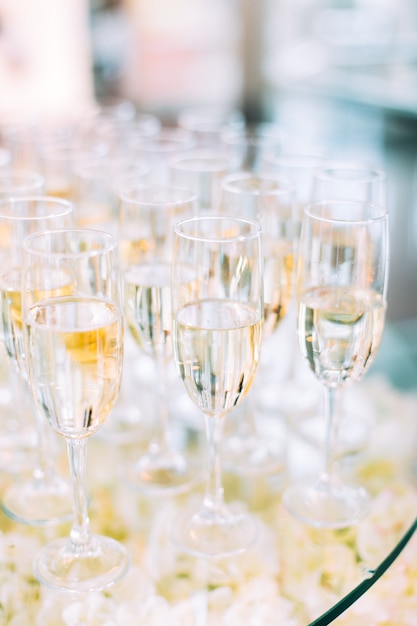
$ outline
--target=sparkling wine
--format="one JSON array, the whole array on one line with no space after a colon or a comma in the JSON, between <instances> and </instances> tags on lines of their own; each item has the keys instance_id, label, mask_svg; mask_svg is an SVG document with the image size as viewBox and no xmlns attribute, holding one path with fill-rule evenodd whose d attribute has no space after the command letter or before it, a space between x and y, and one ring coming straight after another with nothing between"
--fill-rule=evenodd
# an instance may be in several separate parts
<instances>
[{"instance_id":1,"label":"sparkling wine","mask_svg":"<svg viewBox=\"0 0 417 626\"><path fill-rule=\"evenodd\" d=\"M152 241L152 238L143 237L139 238L128 239L125 237L121 236L119 247L122 266L126 267L141 266L146 263L146 256L148 252L152 254L156 247L156 240ZM131 237L132 233L130 233Z\"/></svg>"},{"instance_id":2,"label":"sparkling wine","mask_svg":"<svg viewBox=\"0 0 417 626\"><path fill-rule=\"evenodd\" d=\"M171 264L163 262L130 267L123 276L124 292L124 302L127 325L134 339L144 352L152 356L159 351L167 357L172 353L172 347L171 334L172 330L171 309Z\"/></svg>"},{"instance_id":3,"label":"sparkling wine","mask_svg":"<svg viewBox=\"0 0 417 626\"><path fill-rule=\"evenodd\" d=\"M7 353L9 357L23 368L24 358L24 351L22 331L22 308L21 285L21 273L20 268L15 268L10 271L2 275L0 283L1 330ZM36 296L41 299L63 295L70 295L72 289L71 280L67 273L61 271L57 271L49 275L49 287L45 283L42 288L36 290Z\"/></svg>"},{"instance_id":4,"label":"sparkling wine","mask_svg":"<svg viewBox=\"0 0 417 626\"><path fill-rule=\"evenodd\" d=\"M78 226L83 228L86 227L106 226L112 223L116 218L116 208L109 202L102 201L102 202L90 200L83 202L79 201L77 210L76 211L76 222Z\"/></svg>"},{"instance_id":5,"label":"sparkling wine","mask_svg":"<svg viewBox=\"0 0 417 626\"><path fill-rule=\"evenodd\" d=\"M63 180L62 182L56 181L53 185L49 182L47 185L47 195L57 197L66 200L71 200L74 196L74 192Z\"/></svg>"},{"instance_id":6,"label":"sparkling wine","mask_svg":"<svg viewBox=\"0 0 417 626\"><path fill-rule=\"evenodd\" d=\"M173 322L173 344L180 376L191 399L205 412L212 414L229 411L245 396L253 381L259 359L263 324L263 320L254 308L241 302L225 300L202 300L188 305L180 310Z\"/></svg>"},{"instance_id":7,"label":"sparkling wine","mask_svg":"<svg viewBox=\"0 0 417 626\"><path fill-rule=\"evenodd\" d=\"M38 407L45 415L55 430L68 437L76 438L92 434L104 423L117 400L121 380L123 353L123 323L120 311L109 302L98 298L83 298L70 296L40 301L28 311L28 363L29 377Z\"/></svg>"},{"instance_id":8,"label":"sparkling wine","mask_svg":"<svg viewBox=\"0 0 417 626\"><path fill-rule=\"evenodd\" d=\"M279 325L286 314L291 300L294 263L294 259L292 243L288 242L278 242L268 247L265 245L264 264L264 317L265 321L264 332L265 336L270 336Z\"/></svg>"},{"instance_id":9,"label":"sparkling wine","mask_svg":"<svg viewBox=\"0 0 417 626\"><path fill-rule=\"evenodd\" d=\"M298 329L300 348L316 376L326 384L337 386L351 380L359 379L372 362L380 344L384 325L385 308L381 295L370 290L362 291L356 289L339 287L321 287L308 290L301 295L298 316Z\"/></svg>"},{"instance_id":10,"label":"sparkling wine","mask_svg":"<svg viewBox=\"0 0 417 626\"><path fill-rule=\"evenodd\" d=\"M20 278L20 271L14 270L2 276L0 287L1 319L1 327L2 337L8 356L14 361L16 361L18 352L22 344L21 338L22 320L21 301Z\"/></svg>"}]
</instances>

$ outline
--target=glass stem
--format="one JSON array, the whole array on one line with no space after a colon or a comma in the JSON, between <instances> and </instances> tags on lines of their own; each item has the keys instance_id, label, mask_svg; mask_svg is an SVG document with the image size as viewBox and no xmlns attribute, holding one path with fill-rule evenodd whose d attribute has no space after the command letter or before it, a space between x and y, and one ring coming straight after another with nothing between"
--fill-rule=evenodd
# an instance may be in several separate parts
<instances>
[{"instance_id":1,"label":"glass stem","mask_svg":"<svg viewBox=\"0 0 417 626\"><path fill-rule=\"evenodd\" d=\"M325 435L325 447L324 466L322 476L322 481L328 483L331 478L333 463L334 451L334 447L336 436L336 428L335 411L337 388L325 385L324 390L324 410L326 434Z\"/></svg>"},{"instance_id":2,"label":"glass stem","mask_svg":"<svg viewBox=\"0 0 417 626\"><path fill-rule=\"evenodd\" d=\"M239 425L238 429L241 436L245 438L256 435L257 431L255 416L256 404L255 396L252 392L253 390L245 397L242 406L244 414L244 418L239 421Z\"/></svg>"},{"instance_id":3,"label":"glass stem","mask_svg":"<svg viewBox=\"0 0 417 626\"><path fill-rule=\"evenodd\" d=\"M169 450L167 435L168 424L167 391L168 382L167 377L167 365L165 355L159 352L157 352L154 362L156 375L158 383L155 387L155 413L152 422L151 442L149 446L150 453L154 455L166 452Z\"/></svg>"},{"instance_id":4,"label":"glass stem","mask_svg":"<svg viewBox=\"0 0 417 626\"><path fill-rule=\"evenodd\" d=\"M204 500L204 507L213 513L220 513L224 507L224 492L222 484L221 459L220 448L224 419L224 415L205 415L205 423L207 443L208 476Z\"/></svg>"},{"instance_id":5,"label":"glass stem","mask_svg":"<svg viewBox=\"0 0 417 626\"><path fill-rule=\"evenodd\" d=\"M54 444L51 440L52 436L51 428L44 417L40 415L35 407L35 416L38 451L38 464L33 473L35 480L42 482L52 479L54 473L52 456Z\"/></svg>"},{"instance_id":6,"label":"glass stem","mask_svg":"<svg viewBox=\"0 0 417 626\"><path fill-rule=\"evenodd\" d=\"M78 548L83 548L88 544L90 536L86 482L87 450L87 438L75 439L67 438L67 447L70 471L73 487L73 523L70 535L71 542Z\"/></svg>"},{"instance_id":7,"label":"glass stem","mask_svg":"<svg viewBox=\"0 0 417 626\"><path fill-rule=\"evenodd\" d=\"M35 481L42 483L51 479L54 473L53 464L53 445L51 441L51 429L45 418L41 416L37 408L27 402L31 392L29 382L22 375L18 375L19 395L20 401L25 410L32 413L35 424L37 455L37 464L33 471L33 477Z\"/></svg>"}]
</instances>

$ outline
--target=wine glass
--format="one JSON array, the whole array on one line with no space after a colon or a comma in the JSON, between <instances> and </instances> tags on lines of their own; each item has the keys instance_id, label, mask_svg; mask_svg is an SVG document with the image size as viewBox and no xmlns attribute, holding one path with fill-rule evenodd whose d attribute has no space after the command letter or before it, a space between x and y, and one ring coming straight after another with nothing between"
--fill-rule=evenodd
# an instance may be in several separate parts
<instances>
[{"instance_id":1,"label":"wine glass","mask_svg":"<svg viewBox=\"0 0 417 626\"><path fill-rule=\"evenodd\" d=\"M26 401L28 397L26 384L14 362L8 358L4 343L2 340L0 346L2 361L4 365L4 378L1 383L2 411L0 423L1 457L0 466L9 472L20 472L29 468L33 467L33 455L36 439L34 435L34 425L33 420L27 420L27 412ZM34 171L7 168L0 171L0 201L16 196L42 194L44 189L44 179L40 174Z\"/></svg>"},{"instance_id":2,"label":"wine glass","mask_svg":"<svg viewBox=\"0 0 417 626\"><path fill-rule=\"evenodd\" d=\"M150 138L159 134L162 126L160 120L155 115L148 113L137 114L131 119L118 118L102 110L94 121L90 130L91 137L95 137L99 141L103 141L108 147L108 153L111 158L131 158L134 152L134 148L138 141Z\"/></svg>"},{"instance_id":3,"label":"wine glass","mask_svg":"<svg viewBox=\"0 0 417 626\"><path fill-rule=\"evenodd\" d=\"M139 349L153 361L157 384L154 389L155 411L151 421L151 437L146 452L126 467L125 474L128 484L140 491L150 493L177 493L189 488L197 474L184 455L172 442L172 435L170 431L168 410L169 375L172 364L171 273L173 228L176 222L195 213L196 196L187 190L152 185L146 188L130 188L121 193L119 220L119 240L122 270L125 315L128 328Z\"/></svg>"},{"instance_id":4,"label":"wine glass","mask_svg":"<svg viewBox=\"0 0 417 626\"><path fill-rule=\"evenodd\" d=\"M223 178L221 196L221 214L244 217L261 222L263 231L264 279L264 319L263 346L276 332L286 315L292 297L294 255L294 216L295 204L294 187L289 180L270 175L258 175L247 172L236 172ZM284 464L284 439L281 432L278 436L273 436L270 432L263 434L257 426L256 412L258 396L262 395L262 388L255 387L242 404L242 415L237 417L238 429L225 438L223 449L224 465L234 471L245 474L258 474L265 475L282 471ZM258 374L257 383L261 383L261 378ZM261 362L259 374L263 371Z\"/></svg>"},{"instance_id":5,"label":"wine glass","mask_svg":"<svg viewBox=\"0 0 417 626\"><path fill-rule=\"evenodd\" d=\"M244 129L225 130L221 136L221 141L227 155L231 157L237 164L238 169L260 174L264 160L267 154L282 150L285 138L285 134L281 126L274 124L260 124L253 127L246 126Z\"/></svg>"},{"instance_id":6,"label":"wine glass","mask_svg":"<svg viewBox=\"0 0 417 626\"><path fill-rule=\"evenodd\" d=\"M199 213L218 213L221 194L221 184L224 177L236 169L235 162L232 158L224 154L220 148L203 149L199 148L173 158L170 162L171 181L174 187L188 188L196 194L197 198L197 209Z\"/></svg>"},{"instance_id":7,"label":"wine glass","mask_svg":"<svg viewBox=\"0 0 417 626\"><path fill-rule=\"evenodd\" d=\"M295 187L296 197L296 225L295 240L298 241L301 224L304 208L311 200L312 196L313 176L318 169L325 166L328 160L328 156L320 151L310 149L308 150L301 147L293 150L269 151L264 155L261 169L263 174L269 175L273 174L291 180Z\"/></svg>"},{"instance_id":8,"label":"wine glass","mask_svg":"<svg viewBox=\"0 0 417 626\"><path fill-rule=\"evenodd\" d=\"M75 591L91 591L105 588L121 578L127 571L129 560L124 546L111 538L90 533L89 524L86 485L87 441L106 421L117 400L121 380L123 356L123 314L121 300L120 275L117 254L117 244L110 234L88 229L59 229L36 234L27 238L24 244L24 264L22 282L24 335L26 345L28 371L33 397L44 420L66 440L73 491L73 522L69 538L60 537L40 549L34 559L34 572L39 581L53 588Z\"/></svg>"},{"instance_id":9,"label":"wine glass","mask_svg":"<svg viewBox=\"0 0 417 626\"><path fill-rule=\"evenodd\" d=\"M302 358L298 348L298 343L296 333L296 295L294 290L287 314L281 326L280 337L285 355L286 370L281 378L270 391L268 400L279 408L291 423L291 426L296 428L319 409L321 394L320 385ZM263 174L282 177L291 181L294 186L295 193L294 232L294 255L297 260L298 246L301 224L304 208L311 200L313 177L317 169L327 163L327 155L319 147L312 145L294 145L286 147L280 151L269 151L264 156L261 170Z\"/></svg>"},{"instance_id":10,"label":"wine glass","mask_svg":"<svg viewBox=\"0 0 417 626\"><path fill-rule=\"evenodd\" d=\"M108 148L106 144L102 142L92 142L87 145L71 144L59 145L45 149L42 154L43 160L43 167L42 172L45 178L45 187L48 194L68 199L75 203L75 172L80 168L92 163L96 163L108 155Z\"/></svg>"},{"instance_id":11,"label":"wine glass","mask_svg":"<svg viewBox=\"0 0 417 626\"><path fill-rule=\"evenodd\" d=\"M387 205L387 173L382 169L361 161L327 160L327 162L316 168L312 175L310 201L331 200L354 200L379 204L383 206Z\"/></svg>"},{"instance_id":12,"label":"wine glass","mask_svg":"<svg viewBox=\"0 0 417 626\"><path fill-rule=\"evenodd\" d=\"M339 390L361 379L371 364L377 352L382 336L385 318L388 262L388 215L385 207L365 202L335 200L312 203L306 207L301 231L297 278L298 292L298 312L297 323L300 351L323 386L326 427L324 466L319 478L289 485L283 494L283 503L290 513L300 520L317 527L341 528L356 523L368 512L370 501L368 493L362 486L348 483L337 471L334 461L335 427L334 410Z\"/></svg>"},{"instance_id":13,"label":"wine glass","mask_svg":"<svg viewBox=\"0 0 417 626\"><path fill-rule=\"evenodd\" d=\"M141 184L145 184L149 169L144 162L120 157L104 157L95 162L91 162L76 167L74 173L74 196L76 220L77 226L95 228L107 231L117 238L118 234L118 224L119 196L120 190L129 185L136 187Z\"/></svg>"},{"instance_id":14,"label":"wine glass","mask_svg":"<svg viewBox=\"0 0 417 626\"><path fill-rule=\"evenodd\" d=\"M9 170L0 170L0 199L5 199L17 196L42 194L44 191L44 187L45 183L42 175L36 171L13 168Z\"/></svg>"},{"instance_id":15,"label":"wine glass","mask_svg":"<svg viewBox=\"0 0 417 626\"><path fill-rule=\"evenodd\" d=\"M0 201L0 247L1 267L0 278L1 328L5 349L21 383L20 391L17 402L23 402L28 391L27 362L27 354L23 344L21 283L22 271L23 243L26 236L52 228L72 226L73 222L73 205L68 201L48 196L18 196ZM35 421L37 440L37 459L35 467L32 467L30 476L23 475L5 488L2 495L2 507L5 513L14 520L33 525L43 525L59 522L70 517L71 509L68 500L71 491L69 481L58 474L54 466L54 442L32 402L26 419L30 416Z\"/></svg>"},{"instance_id":16,"label":"wine glass","mask_svg":"<svg viewBox=\"0 0 417 626\"><path fill-rule=\"evenodd\" d=\"M242 552L252 544L256 537L256 524L249 514L234 511L225 504L221 472L221 437L224 419L245 397L254 379L260 356L263 325L263 265L261 243L261 226L257 222L231 217L211 216L198 216L175 224L175 233L172 282L172 305L174 358L178 374L189 397L204 415L206 432L208 465L205 495L199 508L185 511L175 523L172 530L173 542L186 552L203 557L221 557Z\"/></svg>"},{"instance_id":17,"label":"wine glass","mask_svg":"<svg viewBox=\"0 0 417 626\"><path fill-rule=\"evenodd\" d=\"M196 147L196 142L192 133L180 128L163 127L158 134L150 137L143 137L132 141L132 146L133 154L137 157L145 160L149 168L148 182L152 184L167 186L170 184L170 161L179 155L184 154Z\"/></svg>"},{"instance_id":18,"label":"wine glass","mask_svg":"<svg viewBox=\"0 0 417 626\"><path fill-rule=\"evenodd\" d=\"M54 122L48 123L34 120L17 123L12 123L5 126L3 130L3 140L11 155L11 161L13 168L23 170L33 170L42 173L44 165L43 158L44 151L53 149L54 147L67 145L73 135L73 128L68 124Z\"/></svg>"},{"instance_id":19,"label":"wine glass","mask_svg":"<svg viewBox=\"0 0 417 626\"><path fill-rule=\"evenodd\" d=\"M310 201L339 200L367 201L387 207L387 173L382 169L361 161L328 159L325 163L315 169L312 175ZM336 440L335 445L341 455L358 452L365 447L369 439L371 423L367 415L356 407L354 412L341 397L347 394L343 390L339 392L338 405L336 409L337 419ZM307 419L298 421L297 427L302 436L316 443L322 443L326 437L320 417L312 413Z\"/></svg>"},{"instance_id":20,"label":"wine glass","mask_svg":"<svg viewBox=\"0 0 417 626\"><path fill-rule=\"evenodd\" d=\"M199 148L218 149L221 144L221 135L227 130L243 130L245 126L245 119L243 113L238 108L213 105L197 105L195 106L189 106L181 110L178 115L177 123L179 127L192 133L197 145Z\"/></svg>"}]
</instances>

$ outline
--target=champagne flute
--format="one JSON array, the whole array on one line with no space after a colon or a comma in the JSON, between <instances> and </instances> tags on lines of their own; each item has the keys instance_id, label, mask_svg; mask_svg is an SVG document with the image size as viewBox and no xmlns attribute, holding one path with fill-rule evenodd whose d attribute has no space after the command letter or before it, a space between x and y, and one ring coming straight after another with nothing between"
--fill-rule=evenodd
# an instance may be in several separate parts
<instances>
[{"instance_id":1,"label":"champagne flute","mask_svg":"<svg viewBox=\"0 0 417 626\"><path fill-rule=\"evenodd\" d=\"M312 174L310 200L314 201L335 200L346 200L370 202L386 207L388 203L387 194L387 173L382 169L361 161L338 159L329 159L326 163L316 168ZM365 412L355 409L355 414L342 397L346 396L345 392L341 391L338 398L336 440L336 445L340 455L358 452L368 443L370 431L370 421ZM325 434L320 416L312 414L307 419L298 421L297 427L304 438L313 440L316 444L324 442Z\"/></svg>"},{"instance_id":2,"label":"champagne flute","mask_svg":"<svg viewBox=\"0 0 417 626\"><path fill-rule=\"evenodd\" d=\"M121 380L123 356L123 317L117 248L117 244L110 234L90 229L59 229L36 234L27 238L24 244L24 266L22 280L23 312L28 373L35 402L45 421L66 440L73 487L73 523L69 538L61 537L40 549L34 559L34 572L39 581L53 588L75 591L91 591L105 588L123 577L127 570L129 560L124 546L111 538L90 533L86 487L87 441L106 421L117 400ZM60 283L67 285L65 292L55 287Z\"/></svg>"},{"instance_id":3,"label":"champagne flute","mask_svg":"<svg viewBox=\"0 0 417 626\"><path fill-rule=\"evenodd\" d=\"M331 200L352 200L375 203L383 206L387 206L387 176L384 170L361 161L327 160L327 162L316 168L312 176L310 201Z\"/></svg>"},{"instance_id":4,"label":"champagne flute","mask_svg":"<svg viewBox=\"0 0 417 626\"><path fill-rule=\"evenodd\" d=\"M17 196L42 194L44 191L44 178L36 171L13 168L12 169L0 170L0 199L5 199Z\"/></svg>"},{"instance_id":5,"label":"champagne flute","mask_svg":"<svg viewBox=\"0 0 417 626\"><path fill-rule=\"evenodd\" d=\"M36 440L36 435L34 436L34 423L28 423L26 400L30 401L27 394L26 383L12 360L8 358L3 339L0 343L2 355L2 362L5 366L4 379L1 386L2 406L1 432L0 436L1 446L1 467L9 472L18 473L29 468L33 467L33 456ZM13 168L0 170L0 201L15 196L43 194L44 189L44 179L38 172Z\"/></svg>"},{"instance_id":6,"label":"champagne flute","mask_svg":"<svg viewBox=\"0 0 417 626\"><path fill-rule=\"evenodd\" d=\"M173 158L170 162L170 167L172 183L174 187L178 187L187 188L193 191L197 197L197 207L198 213L218 213L221 194L221 184L224 177L236 169L234 160L228 156L219 148L203 149L199 148Z\"/></svg>"},{"instance_id":7,"label":"champagne flute","mask_svg":"<svg viewBox=\"0 0 417 626\"><path fill-rule=\"evenodd\" d=\"M275 403L291 422L291 426L298 427L301 421L315 413L320 403L321 391L320 386L299 352L296 331L296 295L293 291L293 296L285 319L282 325L281 338L287 338L286 361L287 369L282 381L275 385ZM314 174L318 168L325 165L327 161L325 153L316 146L303 146L295 145L278 152L272 151L265 154L262 166L262 173L289 179L293 183L295 191L294 248L295 259L297 259L300 230L304 208L311 200L312 187Z\"/></svg>"},{"instance_id":8,"label":"champagne flute","mask_svg":"<svg viewBox=\"0 0 417 626\"><path fill-rule=\"evenodd\" d=\"M82 145L64 144L48 148L43 151L43 167L42 172L45 178L45 186L47 194L68 199L75 203L75 172L79 169L91 163L96 163L107 156L108 150L107 144L97 142L87 146Z\"/></svg>"},{"instance_id":9,"label":"champagne flute","mask_svg":"<svg viewBox=\"0 0 417 626\"><path fill-rule=\"evenodd\" d=\"M313 176L318 169L325 166L328 160L327 155L318 151L312 150L303 150L300 148L292 150L284 150L277 152L271 151L266 153L263 158L262 167L262 173L268 175L274 174L274 175L288 179L294 184L296 195L296 212L295 210L296 224L295 241L298 242L302 218L305 205L311 201L312 197Z\"/></svg>"},{"instance_id":10,"label":"champagne flute","mask_svg":"<svg viewBox=\"0 0 417 626\"><path fill-rule=\"evenodd\" d=\"M68 144L73 134L73 130L69 124L53 123L49 124L35 120L18 123L7 124L3 130L4 142L11 155L11 161L13 168L24 170L27 169L42 172L44 167L43 155L45 150L49 150L55 147Z\"/></svg>"},{"instance_id":11,"label":"champagne flute","mask_svg":"<svg viewBox=\"0 0 417 626\"><path fill-rule=\"evenodd\" d=\"M152 184L165 186L169 186L170 182L170 161L179 155L185 154L196 147L196 142L192 133L180 128L163 127L157 135L149 137L143 137L132 141L133 154L140 159L144 159L149 167L148 181Z\"/></svg>"},{"instance_id":12,"label":"champagne flute","mask_svg":"<svg viewBox=\"0 0 417 626\"><path fill-rule=\"evenodd\" d=\"M173 342L176 367L187 394L204 415L206 431L208 468L205 495L199 508L184 513L174 524L172 535L175 544L187 552L202 557L221 557L242 552L252 544L256 537L256 524L249 514L234 512L225 502L222 483L220 454L223 423L225 418L245 397L254 379L260 356L263 325L263 265L261 243L261 227L258 222L230 217L208 217L198 216L178 223L175 228L172 286Z\"/></svg>"},{"instance_id":13,"label":"champagne flute","mask_svg":"<svg viewBox=\"0 0 417 626\"><path fill-rule=\"evenodd\" d=\"M294 216L295 204L294 187L289 180L270 175L256 175L249 172L238 172L224 177L222 182L221 205L222 214L249 218L260 222L263 230L264 280L264 319L263 346L276 332L286 315L292 295L294 256ZM234 471L245 474L259 474L264 475L282 471L284 464L284 437L261 432L257 425L256 412L258 395L254 391L247 396L242 404L243 414L238 417L238 429L225 438L223 449L224 465ZM260 396L260 390L258 386L256 391ZM256 383L261 381L259 374Z\"/></svg>"},{"instance_id":14,"label":"champagne flute","mask_svg":"<svg viewBox=\"0 0 417 626\"><path fill-rule=\"evenodd\" d=\"M266 155L281 150L284 144L285 134L281 126L274 124L260 124L253 127L248 127L238 130L225 130L222 134L221 138L223 147L228 155L236 162L238 169L260 174Z\"/></svg>"},{"instance_id":15,"label":"champagne flute","mask_svg":"<svg viewBox=\"0 0 417 626\"><path fill-rule=\"evenodd\" d=\"M292 484L284 491L283 502L290 513L300 520L317 527L341 528L357 522L368 512L370 501L368 493L362 486L348 483L338 473L334 462L335 426L334 410L338 391L360 379L369 368L377 352L383 332L385 316L388 264L388 215L385 207L365 202L335 200L313 203L306 206L301 232L298 268L298 334L300 351L323 386L326 430L324 467L318 479Z\"/></svg>"},{"instance_id":16,"label":"champagne flute","mask_svg":"<svg viewBox=\"0 0 417 626\"><path fill-rule=\"evenodd\" d=\"M146 178L149 171L145 163L132 159L112 157L104 157L95 162L90 162L75 168L74 175L74 190L76 226L95 228L108 232L118 238L119 191L128 185L137 186L146 182Z\"/></svg>"},{"instance_id":17,"label":"champagne flute","mask_svg":"<svg viewBox=\"0 0 417 626\"><path fill-rule=\"evenodd\" d=\"M212 105L210 106L204 105L200 106L196 105L187 107L181 110L178 115L177 124L180 128L184 129L192 133L199 148L203 148L218 149L221 145L221 138L223 133L227 130L243 130L245 126L245 119L243 114L238 108Z\"/></svg>"},{"instance_id":18,"label":"champagne flute","mask_svg":"<svg viewBox=\"0 0 417 626\"><path fill-rule=\"evenodd\" d=\"M103 141L108 147L109 156L114 159L124 158L129 159L133 157L134 149L135 145L141 140L150 138L159 134L162 126L160 120L155 115L148 113L137 114L133 119L119 119L102 111L93 122L93 126L91 130L91 135L97 139Z\"/></svg>"},{"instance_id":19,"label":"champagne flute","mask_svg":"<svg viewBox=\"0 0 417 626\"><path fill-rule=\"evenodd\" d=\"M174 224L182 218L194 215L196 208L196 196L187 190L152 185L147 188L129 188L121 193L119 220L120 227L119 240L122 268L125 316L128 328L139 349L152 359L155 370L155 378L158 382L154 392L155 410L151 424L152 431L150 442L145 453L126 467L125 475L129 484L138 490L149 493L176 493L188 489L196 476L196 471L172 442L172 434L169 429L168 400L170 364L172 366L171 272L173 229Z\"/></svg>"},{"instance_id":20,"label":"champagne flute","mask_svg":"<svg viewBox=\"0 0 417 626\"><path fill-rule=\"evenodd\" d=\"M6 199L0 202L0 255L1 263L0 282L1 328L6 352L22 383L19 403L28 391L27 362L27 354L23 344L21 282L22 270L23 244L25 237L31 234L53 228L72 226L73 222L73 205L68 201L48 196L23 196ZM42 525L59 522L69 517L71 512L68 500L70 485L66 479L58 474L54 466L53 442L48 430L44 430L44 424L35 408L33 415L36 427L38 460L29 477L25 475L8 485L2 495L2 508L7 515L17 521L33 525Z\"/></svg>"}]
</instances>

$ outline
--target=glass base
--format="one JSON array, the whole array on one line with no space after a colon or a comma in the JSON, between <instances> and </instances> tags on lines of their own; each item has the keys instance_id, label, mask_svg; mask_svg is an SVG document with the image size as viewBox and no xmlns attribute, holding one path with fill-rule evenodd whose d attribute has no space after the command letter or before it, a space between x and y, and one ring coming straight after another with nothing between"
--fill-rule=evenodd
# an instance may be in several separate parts
<instances>
[{"instance_id":1,"label":"glass base","mask_svg":"<svg viewBox=\"0 0 417 626\"><path fill-rule=\"evenodd\" d=\"M323 481L296 483L285 490L282 497L283 503L288 512L296 518L309 525L318 528L345 528L358 522L368 513L370 506L370 498L368 493L364 488L343 484L334 484Z\"/></svg>"},{"instance_id":2,"label":"glass base","mask_svg":"<svg viewBox=\"0 0 417 626\"><path fill-rule=\"evenodd\" d=\"M125 547L116 540L100 535L92 535L88 547L82 549L66 538L59 539L47 545L38 552L34 559L33 568L36 578L42 583L52 588L78 592L99 591L114 584L123 578L127 572L129 565L129 558Z\"/></svg>"},{"instance_id":3,"label":"glass base","mask_svg":"<svg viewBox=\"0 0 417 626\"><path fill-rule=\"evenodd\" d=\"M125 469L125 478L130 487L136 490L150 495L167 494L175 494L184 493L191 489L198 481L200 477L198 470L187 461L181 454L168 452L164 453L160 452L155 454L149 453L145 455Z\"/></svg>"},{"instance_id":4,"label":"glass base","mask_svg":"<svg viewBox=\"0 0 417 626\"><path fill-rule=\"evenodd\" d=\"M6 515L17 522L35 526L43 526L56 524L72 519L72 488L70 482L59 476L48 479L38 479L34 477L26 482L21 480L11 484L3 493L1 507Z\"/></svg>"},{"instance_id":5,"label":"glass base","mask_svg":"<svg viewBox=\"0 0 417 626\"><path fill-rule=\"evenodd\" d=\"M194 556L205 558L220 558L232 556L243 552L252 546L257 536L257 526L254 518L247 514L233 514L226 509L220 514L204 507L198 511L187 511L176 520L172 530L171 536L174 544L181 550Z\"/></svg>"},{"instance_id":6,"label":"glass base","mask_svg":"<svg viewBox=\"0 0 417 626\"><path fill-rule=\"evenodd\" d=\"M241 435L233 435L226 439L222 447L222 467L226 470L240 475L259 476L263 476L282 473L285 467L285 449L282 443L271 438L264 437L256 434L245 434Z\"/></svg>"}]
</instances>

